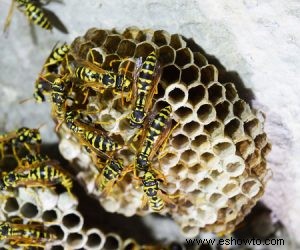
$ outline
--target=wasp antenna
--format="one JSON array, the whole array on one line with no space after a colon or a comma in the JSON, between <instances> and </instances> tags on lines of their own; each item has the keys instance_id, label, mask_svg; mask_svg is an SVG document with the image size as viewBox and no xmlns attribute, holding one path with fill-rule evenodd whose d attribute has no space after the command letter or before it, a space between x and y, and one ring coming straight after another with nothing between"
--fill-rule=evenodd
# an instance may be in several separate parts
<instances>
[{"instance_id":1,"label":"wasp antenna","mask_svg":"<svg viewBox=\"0 0 300 250\"><path fill-rule=\"evenodd\" d=\"M34 99L32 96L31 98L27 98L20 101L19 100L19 104L22 104L32 100L34 100Z\"/></svg>"},{"instance_id":2,"label":"wasp antenna","mask_svg":"<svg viewBox=\"0 0 300 250\"><path fill-rule=\"evenodd\" d=\"M45 122L41 124L37 129L38 130L40 130L43 126L47 126L47 123Z\"/></svg>"}]
</instances>

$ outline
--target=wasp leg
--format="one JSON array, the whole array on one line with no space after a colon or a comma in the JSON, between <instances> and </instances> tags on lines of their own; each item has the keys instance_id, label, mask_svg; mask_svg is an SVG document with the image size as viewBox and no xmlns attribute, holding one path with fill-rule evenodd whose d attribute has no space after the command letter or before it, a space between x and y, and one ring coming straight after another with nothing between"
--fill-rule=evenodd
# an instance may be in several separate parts
<instances>
[{"instance_id":1,"label":"wasp leg","mask_svg":"<svg viewBox=\"0 0 300 250\"><path fill-rule=\"evenodd\" d=\"M14 7L15 1L13 0L11 2L10 8L8 14L8 16L6 18L3 31L5 33L10 25L12 18Z\"/></svg>"}]
</instances>

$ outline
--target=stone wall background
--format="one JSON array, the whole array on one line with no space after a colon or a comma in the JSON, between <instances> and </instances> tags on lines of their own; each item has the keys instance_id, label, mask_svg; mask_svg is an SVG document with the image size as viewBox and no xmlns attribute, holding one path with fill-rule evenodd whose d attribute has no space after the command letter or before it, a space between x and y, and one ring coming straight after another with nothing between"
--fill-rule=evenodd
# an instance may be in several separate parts
<instances>
[{"instance_id":1,"label":"stone wall background","mask_svg":"<svg viewBox=\"0 0 300 250\"><path fill-rule=\"evenodd\" d=\"M32 96L33 84L45 59L57 41L70 43L74 38L85 33L90 27L115 28L122 30L128 26L138 26L142 28L164 29L171 33L179 33L194 40L206 53L212 55L213 64L216 58L232 75L240 87L244 85L240 94L250 101L253 107L263 111L266 116L265 129L273 145L268 161L274 176L268 183L263 201L273 212L274 220L280 219L295 238L299 233L300 189L300 120L299 111L300 75L299 71L300 63L300 2L296 0L283 1L279 0L260 1L256 0L206 0L196 1L191 0L139 1L135 0L131 1L112 0L108 1L94 0L86 1L75 0L62 2L52 1L45 7L56 14L70 32L66 35L55 29L52 33L43 30L38 27L31 28L25 16L15 9L12 22L7 35L0 33L0 131L9 131L21 126L37 127L44 123L41 132L45 142L50 143L56 142L57 138L53 131L53 124L50 118L50 108L47 103L38 105L31 101L22 104L18 102ZM2 29L10 4L10 0L1 0L0 5L0 26ZM32 33L35 33L37 42L33 38Z\"/></svg>"}]
</instances>

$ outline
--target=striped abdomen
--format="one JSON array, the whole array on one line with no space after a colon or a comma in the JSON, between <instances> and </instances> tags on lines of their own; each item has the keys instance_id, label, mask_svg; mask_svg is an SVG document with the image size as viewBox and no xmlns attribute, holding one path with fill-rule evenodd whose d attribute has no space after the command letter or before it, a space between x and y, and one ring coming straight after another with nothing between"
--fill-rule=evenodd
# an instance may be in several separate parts
<instances>
[{"instance_id":1,"label":"striped abdomen","mask_svg":"<svg viewBox=\"0 0 300 250\"><path fill-rule=\"evenodd\" d=\"M90 143L95 149L105 152L111 152L117 150L121 148L117 143L108 137L106 136L101 135L101 134L90 131L85 131L83 134L84 139Z\"/></svg>"},{"instance_id":2,"label":"striped abdomen","mask_svg":"<svg viewBox=\"0 0 300 250\"><path fill-rule=\"evenodd\" d=\"M47 30L51 30L52 28L52 26L50 22L46 16L45 15L42 9L31 3L27 3L25 7L26 9L26 14L30 20L31 21L42 28Z\"/></svg>"}]
</instances>

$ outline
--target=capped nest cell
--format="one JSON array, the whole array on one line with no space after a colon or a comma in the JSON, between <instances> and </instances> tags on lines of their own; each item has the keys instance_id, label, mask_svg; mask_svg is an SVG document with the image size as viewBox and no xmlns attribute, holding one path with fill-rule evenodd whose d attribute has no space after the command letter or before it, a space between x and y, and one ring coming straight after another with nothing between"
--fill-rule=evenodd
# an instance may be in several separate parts
<instances>
[{"instance_id":1,"label":"capped nest cell","mask_svg":"<svg viewBox=\"0 0 300 250\"><path fill-rule=\"evenodd\" d=\"M180 226L184 235L194 237L202 230L222 234L232 232L263 194L267 175L266 156L270 148L263 126L263 120L244 100L240 99L234 84L230 82L222 83L218 81L218 70L199 52L189 48L185 39L177 34L170 35L166 31L140 30L136 28L129 28L122 32L92 28L84 36L76 38L71 45L68 63L70 65L79 58L93 63L107 70L114 66L114 61L126 59L132 62L128 70L129 74L133 72L140 57L143 61L153 50L157 54L161 72L161 76L158 85L158 93L154 95L152 112L156 112L168 104L172 106L172 121L179 124L172 133L164 150L164 156L160 158L156 156L152 160L152 166L162 172L166 179L166 183L161 183L160 188L169 195L179 195L172 199L174 204L167 204L160 213L164 215L169 214ZM78 178L87 192L95 196L107 211L120 213L127 216L148 214L152 210L142 206L143 191L140 181L135 178L132 172L116 183L107 196L101 195L95 187L95 181L98 171L88 153L64 123L59 129L60 141L59 147L63 156L74 163ZM90 90L83 108L93 123L99 123L109 134L123 146L139 130L129 127L128 116L132 110L132 104L125 100L125 104L121 106L123 96L114 94L112 90L107 89L102 93ZM127 166L133 163L136 152L125 146L117 154ZM60 72L61 76L68 70L66 61ZM118 65L114 69L117 73Z\"/></svg>"}]
</instances>

